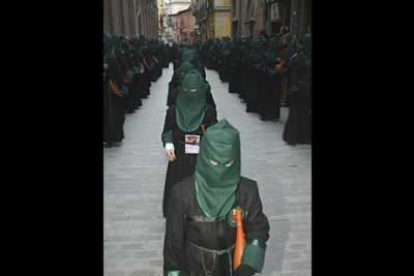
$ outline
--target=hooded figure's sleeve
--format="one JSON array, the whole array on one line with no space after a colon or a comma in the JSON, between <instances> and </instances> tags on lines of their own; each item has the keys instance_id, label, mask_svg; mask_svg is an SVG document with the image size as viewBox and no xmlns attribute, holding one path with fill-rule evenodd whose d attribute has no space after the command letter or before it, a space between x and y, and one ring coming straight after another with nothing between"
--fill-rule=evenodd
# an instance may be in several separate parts
<instances>
[{"instance_id":1,"label":"hooded figure's sleeve","mask_svg":"<svg viewBox=\"0 0 414 276\"><path fill-rule=\"evenodd\" d=\"M167 110L165 120L164 127L161 137L164 148L167 143L172 143L173 145L173 130L175 123L175 108L176 107L172 106Z\"/></svg>"},{"instance_id":2,"label":"hooded figure's sleeve","mask_svg":"<svg viewBox=\"0 0 414 276\"><path fill-rule=\"evenodd\" d=\"M169 202L167 211L166 224L166 231L164 243L164 276L182 276L183 263L185 259L184 250L184 218L183 213L182 202L179 191L179 185L173 188L171 196Z\"/></svg>"},{"instance_id":3,"label":"hooded figure's sleeve","mask_svg":"<svg viewBox=\"0 0 414 276\"><path fill-rule=\"evenodd\" d=\"M217 113L216 108L210 105L208 105L207 108L206 117L204 121L207 128L217 123Z\"/></svg>"},{"instance_id":4,"label":"hooded figure's sleeve","mask_svg":"<svg viewBox=\"0 0 414 276\"><path fill-rule=\"evenodd\" d=\"M257 272L261 272L263 268L264 264L265 255L266 243L269 238L269 225L268 220L262 209L262 205L258 189L256 182L254 186L251 193L252 199L250 206L248 206L248 210L247 216L244 221L245 236L246 240L246 245L244 249L242 260L242 265L248 266L252 268Z\"/></svg>"}]
</instances>

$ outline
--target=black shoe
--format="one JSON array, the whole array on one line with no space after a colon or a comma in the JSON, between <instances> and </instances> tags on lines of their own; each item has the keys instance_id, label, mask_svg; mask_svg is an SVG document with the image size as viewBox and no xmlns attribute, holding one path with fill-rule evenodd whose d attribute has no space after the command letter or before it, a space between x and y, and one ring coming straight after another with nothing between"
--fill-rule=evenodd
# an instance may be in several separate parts
<instances>
[{"instance_id":1,"label":"black shoe","mask_svg":"<svg viewBox=\"0 0 414 276\"><path fill-rule=\"evenodd\" d=\"M120 142L115 142L114 141L113 146L118 147L122 145L122 141L118 141Z\"/></svg>"},{"instance_id":2,"label":"black shoe","mask_svg":"<svg viewBox=\"0 0 414 276\"><path fill-rule=\"evenodd\" d=\"M112 143L105 143L104 147L106 148L110 148L113 147Z\"/></svg>"}]
</instances>

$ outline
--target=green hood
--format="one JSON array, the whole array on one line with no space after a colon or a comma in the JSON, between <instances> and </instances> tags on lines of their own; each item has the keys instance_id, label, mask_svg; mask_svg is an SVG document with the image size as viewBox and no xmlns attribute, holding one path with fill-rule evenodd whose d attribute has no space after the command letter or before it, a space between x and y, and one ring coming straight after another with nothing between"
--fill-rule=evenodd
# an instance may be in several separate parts
<instances>
[{"instance_id":1,"label":"green hood","mask_svg":"<svg viewBox=\"0 0 414 276\"><path fill-rule=\"evenodd\" d=\"M205 110L207 99L207 87L201 75L194 69L191 69L185 76L179 89L177 98L175 103L176 115L176 119L178 127L184 132L190 132L194 131L199 128L204 118L205 114Z\"/></svg>"},{"instance_id":2,"label":"green hood","mask_svg":"<svg viewBox=\"0 0 414 276\"><path fill-rule=\"evenodd\" d=\"M182 59L180 59L184 62L185 61L192 61L196 59L196 51L192 49L183 49L182 54Z\"/></svg>"},{"instance_id":3,"label":"green hood","mask_svg":"<svg viewBox=\"0 0 414 276\"><path fill-rule=\"evenodd\" d=\"M186 61L184 62L183 62L177 71L177 77L179 78L180 82L183 78L190 70L195 69L194 65L190 62Z\"/></svg>"},{"instance_id":4,"label":"green hood","mask_svg":"<svg viewBox=\"0 0 414 276\"><path fill-rule=\"evenodd\" d=\"M312 37L310 33L308 33L304 36L303 41L303 50L306 57L310 60L312 55Z\"/></svg>"},{"instance_id":5,"label":"green hood","mask_svg":"<svg viewBox=\"0 0 414 276\"><path fill-rule=\"evenodd\" d=\"M199 155L197 161L195 173L196 190L198 203L201 209L206 216L214 219L227 215L234 206L236 202L236 193L241 176L241 160L239 131L224 119L210 127L205 134L201 142Z\"/></svg>"},{"instance_id":6,"label":"green hood","mask_svg":"<svg viewBox=\"0 0 414 276\"><path fill-rule=\"evenodd\" d=\"M272 36L269 41L269 47L267 51L266 52L265 56L267 60L273 63L276 62L276 61L278 57L278 39L276 36Z\"/></svg>"},{"instance_id":7,"label":"green hood","mask_svg":"<svg viewBox=\"0 0 414 276\"><path fill-rule=\"evenodd\" d=\"M104 56L106 56L112 52L114 48L114 43L112 38L110 34L104 33L104 43L103 48Z\"/></svg>"},{"instance_id":8,"label":"green hood","mask_svg":"<svg viewBox=\"0 0 414 276\"><path fill-rule=\"evenodd\" d=\"M265 40L259 37L256 37L252 39L250 43L250 61L251 65L260 63L263 60L265 52Z\"/></svg>"}]
</instances>

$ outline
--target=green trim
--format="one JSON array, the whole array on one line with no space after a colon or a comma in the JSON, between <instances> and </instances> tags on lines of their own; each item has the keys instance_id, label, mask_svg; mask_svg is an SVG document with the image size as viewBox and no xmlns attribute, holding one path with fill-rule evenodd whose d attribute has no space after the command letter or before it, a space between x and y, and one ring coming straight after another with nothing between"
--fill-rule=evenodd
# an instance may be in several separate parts
<instances>
[{"instance_id":1,"label":"green trim","mask_svg":"<svg viewBox=\"0 0 414 276\"><path fill-rule=\"evenodd\" d=\"M177 270L173 271L168 271L166 275L167 276L182 276L181 271Z\"/></svg>"},{"instance_id":2,"label":"green trim","mask_svg":"<svg viewBox=\"0 0 414 276\"><path fill-rule=\"evenodd\" d=\"M250 266L258 272L261 273L264 265L265 253L266 246L264 242L257 240L259 239L255 239L245 246L242 259L242 264Z\"/></svg>"},{"instance_id":3,"label":"green trim","mask_svg":"<svg viewBox=\"0 0 414 276\"><path fill-rule=\"evenodd\" d=\"M163 132L162 138L164 145L164 147L166 143L173 143L173 133L171 129L170 131L168 131L164 133Z\"/></svg>"},{"instance_id":4,"label":"green trim","mask_svg":"<svg viewBox=\"0 0 414 276\"><path fill-rule=\"evenodd\" d=\"M254 239L250 244L252 245L261 247L262 249L266 249L266 244L264 242L257 239Z\"/></svg>"}]
</instances>

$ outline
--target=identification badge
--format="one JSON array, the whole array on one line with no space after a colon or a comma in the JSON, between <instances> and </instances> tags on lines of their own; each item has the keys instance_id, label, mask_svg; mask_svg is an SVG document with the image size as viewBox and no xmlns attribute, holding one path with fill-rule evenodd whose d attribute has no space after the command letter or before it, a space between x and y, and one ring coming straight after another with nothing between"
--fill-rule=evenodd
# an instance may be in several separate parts
<instances>
[{"instance_id":1,"label":"identification badge","mask_svg":"<svg viewBox=\"0 0 414 276\"><path fill-rule=\"evenodd\" d=\"M200 136L198 135L185 135L185 154L199 154Z\"/></svg>"}]
</instances>

